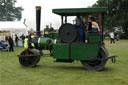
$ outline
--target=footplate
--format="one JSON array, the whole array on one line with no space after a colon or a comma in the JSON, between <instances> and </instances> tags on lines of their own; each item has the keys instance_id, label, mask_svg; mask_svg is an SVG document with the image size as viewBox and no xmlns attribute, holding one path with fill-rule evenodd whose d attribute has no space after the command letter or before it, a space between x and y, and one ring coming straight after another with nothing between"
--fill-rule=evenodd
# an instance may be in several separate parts
<instances>
[{"instance_id":1,"label":"footplate","mask_svg":"<svg viewBox=\"0 0 128 85\"><path fill-rule=\"evenodd\" d=\"M112 63L115 63L116 61L116 57L118 56L114 55L110 55L106 58L111 59Z\"/></svg>"}]
</instances>

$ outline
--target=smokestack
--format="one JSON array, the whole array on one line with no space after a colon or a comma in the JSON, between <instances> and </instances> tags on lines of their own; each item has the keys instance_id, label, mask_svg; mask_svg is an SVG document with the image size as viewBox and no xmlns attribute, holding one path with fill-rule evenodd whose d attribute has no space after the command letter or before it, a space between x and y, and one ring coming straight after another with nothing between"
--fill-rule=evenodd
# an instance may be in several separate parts
<instances>
[{"instance_id":1,"label":"smokestack","mask_svg":"<svg viewBox=\"0 0 128 85\"><path fill-rule=\"evenodd\" d=\"M36 6L36 33L39 38L40 35L40 25L41 13L41 6Z\"/></svg>"}]
</instances>

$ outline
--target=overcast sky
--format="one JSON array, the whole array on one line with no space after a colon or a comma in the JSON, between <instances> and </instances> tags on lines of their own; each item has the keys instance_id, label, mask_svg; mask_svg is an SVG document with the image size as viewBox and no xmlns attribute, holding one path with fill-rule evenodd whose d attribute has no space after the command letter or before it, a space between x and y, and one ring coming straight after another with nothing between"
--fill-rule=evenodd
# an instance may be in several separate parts
<instances>
[{"instance_id":1,"label":"overcast sky","mask_svg":"<svg viewBox=\"0 0 128 85\"><path fill-rule=\"evenodd\" d=\"M42 30L45 26L50 24L51 22L52 24L52 26L56 29L58 29L60 25L61 19L60 21L60 16L56 15L52 13L52 9L57 8L84 8L90 6L91 6L95 3L96 3L97 0L17 0L16 6L22 6L24 10L22 13L22 21L21 19L22 23L24 19L26 19L26 23L29 28L31 28L35 29L36 25L35 18L36 17L35 14L36 14L35 11L35 6L41 6L42 9L41 14L41 28Z\"/></svg>"}]
</instances>

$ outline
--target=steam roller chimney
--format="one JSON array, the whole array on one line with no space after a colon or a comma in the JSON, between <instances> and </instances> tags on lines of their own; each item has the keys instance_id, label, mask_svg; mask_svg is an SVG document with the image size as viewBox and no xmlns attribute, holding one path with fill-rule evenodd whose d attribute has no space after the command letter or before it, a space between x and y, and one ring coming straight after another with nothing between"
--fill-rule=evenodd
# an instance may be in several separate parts
<instances>
[{"instance_id":1,"label":"steam roller chimney","mask_svg":"<svg viewBox=\"0 0 128 85\"><path fill-rule=\"evenodd\" d=\"M40 25L41 13L41 6L36 6L36 33L39 38L40 35Z\"/></svg>"}]
</instances>

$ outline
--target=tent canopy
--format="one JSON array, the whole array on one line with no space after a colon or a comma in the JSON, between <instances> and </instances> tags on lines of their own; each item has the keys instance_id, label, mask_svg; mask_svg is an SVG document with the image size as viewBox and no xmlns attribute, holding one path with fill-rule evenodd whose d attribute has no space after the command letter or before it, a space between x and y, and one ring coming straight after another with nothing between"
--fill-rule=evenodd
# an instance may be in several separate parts
<instances>
[{"instance_id":1,"label":"tent canopy","mask_svg":"<svg viewBox=\"0 0 128 85\"><path fill-rule=\"evenodd\" d=\"M14 22L10 21L6 21L4 22L0 22L0 30L7 30L10 29L8 30L13 29L23 29L28 28L21 22Z\"/></svg>"},{"instance_id":2,"label":"tent canopy","mask_svg":"<svg viewBox=\"0 0 128 85\"><path fill-rule=\"evenodd\" d=\"M19 32L25 34L27 34L28 29L27 28L22 22L20 22L16 21L18 22L6 21L4 22L0 22L0 29L1 31L6 30L11 31L11 33L14 33L19 34Z\"/></svg>"},{"instance_id":3,"label":"tent canopy","mask_svg":"<svg viewBox=\"0 0 128 85\"><path fill-rule=\"evenodd\" d=\"M16 33L19 37L20 36L23 34L26 35L28 34L28 29L22 22L16 21L17 22L9 21L3 21L5 22L0 22L0 31L5 31L3 30L8 31L10 31L10 33L14 40L15 36ZM3 39L4 39L5 35L3 35L3 38L2 38L2 34L0 38L1 39Z\"/></svg>"}]
</instances>

